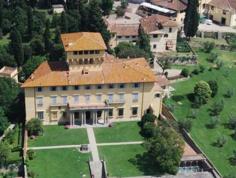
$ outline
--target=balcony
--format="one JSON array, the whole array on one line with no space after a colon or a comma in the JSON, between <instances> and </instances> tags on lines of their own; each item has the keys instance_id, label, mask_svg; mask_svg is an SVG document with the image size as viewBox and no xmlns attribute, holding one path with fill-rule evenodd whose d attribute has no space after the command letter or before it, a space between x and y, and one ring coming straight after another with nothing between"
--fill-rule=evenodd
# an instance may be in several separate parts
<instances>
[{"instance_id":1,"label":"balcony","mask_svg":"<svg viewBox=\"0 0 236 178\"><path fill-rule=\"evenodd\" d=\"M67 103L57 102L53 103L55 102L51 103L50 102L50 106L54 107L63 106L67 106Z\"/></svg>"},{"instance_id":2,"label":"balcony","mask_svg":"<svg viewBox=\"0 0 236 178\"><path fill-rule=\"evenodd\" d=\"M119 99L117 100L108 100L106 101L108 105L113 104L124 104L125 102L125 100L123 99Z\"/></svg>"}]
</instances>

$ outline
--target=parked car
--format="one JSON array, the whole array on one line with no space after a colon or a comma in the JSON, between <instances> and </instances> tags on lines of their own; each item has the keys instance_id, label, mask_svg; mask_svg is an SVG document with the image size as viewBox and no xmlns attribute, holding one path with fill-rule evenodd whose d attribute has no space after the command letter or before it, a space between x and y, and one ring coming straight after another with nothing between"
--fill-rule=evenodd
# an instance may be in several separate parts
<instances>
[{"instance_id":1,"label":"parked car","mask_svg":"<svg viewBox=\"0 0 236 178\"><path fill-rule=\"evenodd\" d=\"M210 25L214 24L213 23L213 21L209 19L206 19L205 22L205 24Z\"/></svg>"}]
</instances>

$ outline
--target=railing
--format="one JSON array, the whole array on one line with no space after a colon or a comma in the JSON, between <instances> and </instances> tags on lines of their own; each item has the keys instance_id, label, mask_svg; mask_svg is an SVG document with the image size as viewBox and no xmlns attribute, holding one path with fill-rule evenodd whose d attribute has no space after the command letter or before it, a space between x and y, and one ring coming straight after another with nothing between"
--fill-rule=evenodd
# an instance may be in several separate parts
<instances>
[{"instance_id":1,"label":"railing","mask_svg":"<svg viewBox=\"0 0 236 178\"><path fill-rule=\"evenodd\" d=\"M125 102L125 100L123 99L119 99L121 100L107 100L108 102L108 104L124 104Z\"/></svg>"}]
</instances>

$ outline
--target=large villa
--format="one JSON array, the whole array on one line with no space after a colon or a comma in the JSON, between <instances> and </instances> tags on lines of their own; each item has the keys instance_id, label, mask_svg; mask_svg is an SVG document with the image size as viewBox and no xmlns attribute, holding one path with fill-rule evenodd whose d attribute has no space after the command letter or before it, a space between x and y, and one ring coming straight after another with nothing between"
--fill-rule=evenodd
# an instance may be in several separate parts
<instances>
[{"instance_id":1,"label":"large villa","mask_svg":"<svg viewBox=\"0 0 236 178\"><path fill-rule=\"evenodd\" d=\"M150 106L153 110L155 115L159 116L161 111L163 91L158 82L158 78L153 72L144 58L126 59L119 59L106 53L107 48L100 33L80 32L76 33L61 34L61 38L66 55L66 61L57 61L53 62L45 61L35 70L22 86L25 92L26 120L28 121L33 118L38 118L42 120L44 124L55 124L62 123L69 124L73 126L88 124L104 124L109 122L109 119L139 119Z\"/></svg>"}]
</instances>

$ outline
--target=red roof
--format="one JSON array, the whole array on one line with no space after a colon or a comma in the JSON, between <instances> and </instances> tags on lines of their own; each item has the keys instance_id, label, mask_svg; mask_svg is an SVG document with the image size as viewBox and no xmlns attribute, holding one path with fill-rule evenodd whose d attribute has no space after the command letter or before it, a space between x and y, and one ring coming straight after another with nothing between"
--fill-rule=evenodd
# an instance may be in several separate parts
<instances>
[{"instance_id":1,"label":"red roof","mask_svg":"<svg viewBox=\"0 0 236 178\"><path fill-rule=\"evenodd\" d=\"M159 6L173 10L177 11L181 11L185 10L187 6L186 3L185 3L180 0L151 0L150 2L155 5Z\"/></svg>"}]
</instances>

